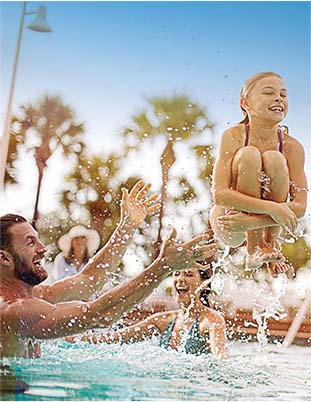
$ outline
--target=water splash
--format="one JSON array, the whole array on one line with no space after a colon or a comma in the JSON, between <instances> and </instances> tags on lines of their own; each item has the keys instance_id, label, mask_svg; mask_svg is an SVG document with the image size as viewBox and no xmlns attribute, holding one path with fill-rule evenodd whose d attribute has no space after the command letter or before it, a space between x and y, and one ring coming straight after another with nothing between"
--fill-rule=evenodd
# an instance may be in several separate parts
<instances>
[{"instance_id":1,"label":"water splash","mask_svg":"<svg viewBox=\"0 0 311 402\"><path fill-rule=\"evenodd\" d=\"M196 356L172 350L165 350L156 345L157 339L133 344L104 344L92 345L85 343L70 344L64 341L51 341L43 343L41 359L9 359L11 367L30 385L29 392L20 396L14 395L17 400L158 400L185 400L189 401L226 400L310 400L311 368L305 365L306 348L291 347L285 350L276 350L274 345L268 345L271 358L268 362L259 364L254 358L256 352L253 344L242 344L238 342L230 342L229 347L230 354L228 360L219 360L210 355Z\"/></svg>"},{"instance_id":2,"label":"water splash","mask_svg":"<svg viewBox=\"0 0 311 402\"><path fill-rule=\"evenodd\" d=\"M257 324L258 329L257 334L257 338L259 345L259 359L266 354L268 341L267 333L269 329L268 326L268 319L270 318L274 319L278 321L284 319L287 315L283 306L280 301L280 297L284 295L286 291L289 281L285 274L279 276L280 286L276 290L276 296L270 296L268 305L263 306L257 302L253 310L253 317Z\"/></svg>"},{"instance_id":3,"label":"water splash","mask_svg":"<svg viewBox=\"0 0 311 402\"><path fill-rule=\"evenodd\" d=\"M271 180L269 176L263 171L262 171L260 175L259 181L261 184L261 186L263 193L268 193L270 192L270 188Z\"/></svg>"}]
</instances>

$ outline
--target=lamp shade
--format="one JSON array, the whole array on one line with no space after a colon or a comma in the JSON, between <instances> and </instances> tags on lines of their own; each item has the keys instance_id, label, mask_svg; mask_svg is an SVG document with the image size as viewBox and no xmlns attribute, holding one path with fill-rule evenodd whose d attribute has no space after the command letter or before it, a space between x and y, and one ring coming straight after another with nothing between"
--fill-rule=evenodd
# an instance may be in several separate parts
<instances>
[{"instance_id":1,"label":"lamp shade","mask_svg":"<svg viewBox=\"0 0 311 402\"><path fill-rule=\"evenodd\" d=\"M46 20L46 7L44 6L40 6L38 10L37 15L34 21L29 25L28 26L29 29L38 32L52 32Z\"/></svg>"}]
</instances>

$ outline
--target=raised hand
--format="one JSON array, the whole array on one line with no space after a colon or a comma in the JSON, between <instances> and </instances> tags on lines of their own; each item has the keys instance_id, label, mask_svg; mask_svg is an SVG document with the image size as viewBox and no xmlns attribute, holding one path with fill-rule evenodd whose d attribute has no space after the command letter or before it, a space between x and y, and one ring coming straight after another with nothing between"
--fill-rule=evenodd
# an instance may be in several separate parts
<instances>
[{"instance_id":1,"label":"raised hand","mask_svg":"<svg viewBox=\"0 0 311 402\"><path fill-rule=\"evenodd\" d=\"M155 194L143 201L144 196L151 187L151 183L144 184L142 180L139 180L133 187L130 192L126 189L122 188L121 215L121 221L128 221L135 226L139 226L144 220L148 214L159 209L160 207L160 203L155 203L158 199L160 195Z\"/></svg>"},{"instance_id":2,"label":"raised hand","mask_svg":"<svg viewBox=\"0 0 311 402\"><path fill-rule=\"evenodd\" d=\"M73 344L76 343L77 339L77 336L76 335L72 335L70 336L66 336L65 339L66 341Z\"/></svg>"},{"instance_id":3,"label":"raised hand","mask_svg":"<svg viewBox=\"0 0 311 402\"><path fill-rule=\"evenodd\" d=\"M204 269L204 265L198 263L195 261L201 261L211 257L217 252L216 244L214 243L207 244L210 237L208 234L204 234L197 236L189 241L184 243L178 242L176 239L177 232L174 228L168 239L163 242L162 245L159 257L166 267L171 272L188 268L193 268Z\"/></svg>"},{"instance_id":4,"label":"raised hand","mask_svg":"<svg viewBox=\"0 0 311 402\"><path fill-rule=\"evenodd\" d=\"M282 261L280 262L272 263L272 262L268 264L268 269L272 277L274 278L278 277L278 274L287 272L287 271L291 270L292 266L284 261Z\"/></svg>"}]
</instances>

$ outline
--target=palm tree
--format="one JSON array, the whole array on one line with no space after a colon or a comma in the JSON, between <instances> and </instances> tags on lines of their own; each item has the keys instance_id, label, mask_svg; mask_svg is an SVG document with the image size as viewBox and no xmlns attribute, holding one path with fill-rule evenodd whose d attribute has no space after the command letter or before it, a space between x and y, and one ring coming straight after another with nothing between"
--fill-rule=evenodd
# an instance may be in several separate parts
<instances>
[{"instance_id":1,"label":"palm tree","mask_svg":"<svg viewBox=\"0 0 311 402\"><path fill-rule=\"evenodd\" d=\"M9 183L10 184L17 184L17 180L15 176L15 162L17 158L17 151L19 144L23 142L23 137L12 131L11 130L10 136L7 161L4 180L5 185ZM17 121L18 122L16 117L12 117L12 127L16 126Z\"/></svg>"},{"instance_id":2,"label":"palm tree","mask_svg":"<svg viewBox=\"0 0 311 402\"><path fill-rule=\"evenodd\" d=\"M199 178L205 182L209 185L211 185L211 180L215 161L215 157L211 154L212 147L211 145L205 146L207 145L195 145L193 148L196 154L196 155L199 159L204 161L202 168L200 170L199 174Z\"/></svg>"},{"instance_id":3,"label":"palm tree","mask_svg":"<svg viewBox=\"0 0 311 402\"><path fill-rule=\"evenodd\" d=\"M32 223L35 228L38 217L38 207L43 175L49 159L56 150L60 149L65 157L74 154L78 154L82 152L84 145L82 138L84 131L84 127L82 123L76 123L74 120L74 114L72 110L69 106L64 105L59 97L52 97L46 96L33 105L29 104L21 107L21 117L15 117L15 121L12 127L12 134L10 144L10 153L7 168L7 180L13 177L9 170L14 167L12 155L18 155L22 145L26 150L34 155L38 173L38 178L33 218Z\"/></svg>"},{"instance_id":4,"label":"palm tree","mask_svg":"<svg viewBox=\"0 0 311 402\"><path fill-rule=\"evenodd\" d=\"M109 238L116 226L120 216L120 209L119 204L122 197L121 187L125 187L129 189L137 182L138 178L131 177L124 183L120 181L119 176L123 154L111 153L106 157L99 155L92 155L85 151L80 154L72 173L66 177L67 185L61 196L61 202L68 214L69 218L72 222L79 220L97 230L101 235L104 244Z\"/></svg>"},{"instance_id":5,"label":"palm tree","mask_svg":"<svg viewBox=\"0 0 311 402\"><path fill-rule=\"evenodd\" d=\"M144 141L150 137L161 136L165 136L166 142L160 161L162 172L161 199L160 223L155 250L157 256L161 240L161 235L165 206L168 200L168 193L167 188L169 177L169 172L176 159L174 148L175 141L186 140L193 136L202 134L206 129L213 130L214 124L210 122L204 109L190 100L188 96L182 95L175 95L167 98L163 97L157 97L147 100L147 110L133 117L133 125L124 130L124 136L134 135L139 142Z\"/></svg>"}]
</instances>

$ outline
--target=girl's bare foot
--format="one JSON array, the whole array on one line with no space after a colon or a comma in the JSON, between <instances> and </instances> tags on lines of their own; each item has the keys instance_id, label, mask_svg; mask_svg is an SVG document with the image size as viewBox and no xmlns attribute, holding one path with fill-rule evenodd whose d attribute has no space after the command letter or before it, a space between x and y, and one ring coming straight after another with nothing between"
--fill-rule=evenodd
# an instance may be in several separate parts
<instances>
[{"instance_id":1,"label":"girl's bare foot","mask_svg":"<svg viewBox=\"0 0 311 402\"><path fill-rule=\"evenodd\" d=\"M277 277L279 273L284 273L291 269L291 265L283 261L284 262L270 262L268 265L268 269L271 274L272 277L275 278Z\"/></svg>"},{"instance_id":2,"label":"girl's bare foot","mask_svg":"<svg viewBox=\"0 0 311 402\"><path fill-rule=\"evenodd\" d=\"M257 246L255 250L252 254L248 254L246 260L246 265L248 268L255 269L259 268L262 264L267 263L279 263L284 262L285 258L281 252L272 247L268 244L265 244L265 245L261 247Z\"/></svg>"}]
</instances>

